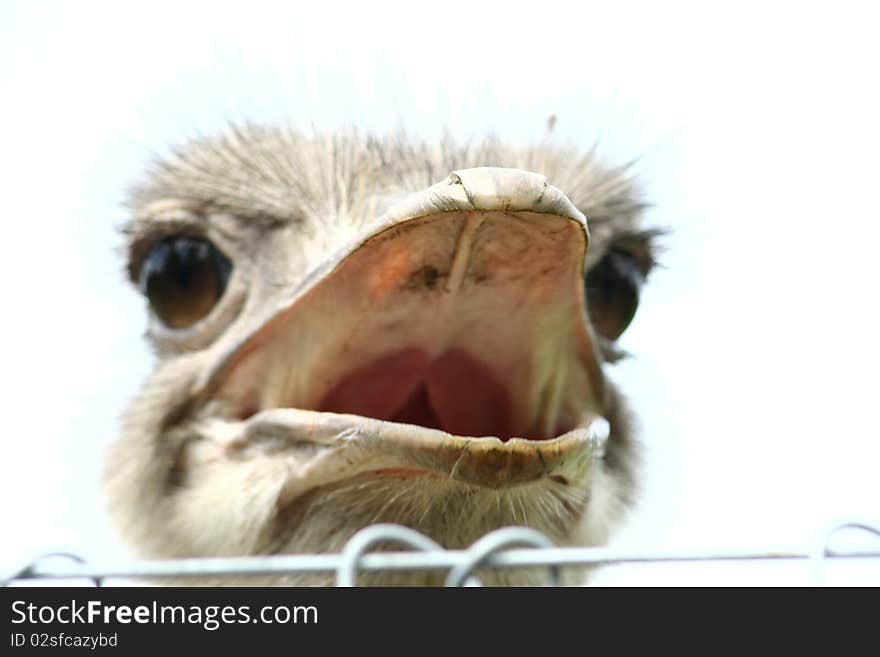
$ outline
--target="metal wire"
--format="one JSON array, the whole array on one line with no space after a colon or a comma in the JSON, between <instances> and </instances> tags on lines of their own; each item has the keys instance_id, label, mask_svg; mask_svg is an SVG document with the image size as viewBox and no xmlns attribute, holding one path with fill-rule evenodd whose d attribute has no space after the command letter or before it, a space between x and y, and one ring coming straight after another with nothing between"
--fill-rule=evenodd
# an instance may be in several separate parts
<instances>
[{"instance_id":1,"label":"metal wire","mask_svg":"<svg viewBox=\"0 0 880 657\"><path fill-rule=\"evenodd\" d=\"M78 555L68 552L52 552L41 556L37 559L30 562L14 574L11 578L0 580L0 584L7 586L14 581L24 580L36 577L39 577L33 573L35 567L39 564L49 560L58 558L70 560L77 564L85 565L87 561ZM93 582L95 587L101 587L102 583L102 578L98 577L86 577Z\"/></svg>"},{"instance_id":2,"label":"metal wire","mask_svg":"<svg viewBox=\"0 0 880 657\"><path fill-rule=\"evenodd\" d=\"M491 532L464 550L445 550L431 539L409 528L387 524L368 527L354 535L340 553L284 555L257 557L211 558L121 562L92 565L73 553L52 553L38 557L0 580L1 585L48 580L89 579L98 587L108 578L147 579L290 574L295 573L335 573L338 586L354 586L360 572L447 571L446 586L479 585L479 581L470 574L477 568L547 568L550 575L547 584L558 585L561 567L621 564L770 561L806 561L811 564L812 584L822 584L826 561L841 559L875 560L880 566L880 547L870 551L832 551L829 544L834 536L845 530L854 530L880 538L880 526L857 520L837 523L822 532L812 549L802 551L783 549L718 551L629 551L612 548L555 547L545 535L525 527L508 527ZM399 543L417 551L368 553L369 549L381 543ZM60 556L72 562L64 566L52 565L52 561ZM526 548L511 548L512 544L534 546Z\"/></svg>"},{"instance_id":3,"label":"metal wire","mask_svg":"<svg viewBox=\"0 0 880 657\"><path fill-rule=\"evenodd\" d=\"M554 548L553 543L544 535L534 530L521 527L510 527L500 529L486 535L472 545L469 550L470 558L452 568L446 580L446 587L458 587L466 585L479 585L479 579L467 577L473 570L487 562L489 558L506 547L514 545L525 545L540 548ZM560 570L558 564L550 564L550 586L558 586L560 581Z\"/></svg>"},{"instance_id":4,"label":"metal wire","mask_svg":"<svg viewBox=\"0 0 880 657\"><path fill-rule=\"evenodd\" d=\"M377 524L360 531L348 541L341 554L341 558L337 571L337 586L344 587L352 587L356 585L358 567L363 556L371 546L382 542L395 541L423 551L442 550L442 546L431 539L412 529L392 524Z\"/></svg>"},{"instance_id":5,"label":"metal wire","mask_svg":"<svg viewBox=\"0 0 880 657\"><path fill-rule=\"evenodd\" d=\"M818 586L822 584L824 580L824 564L828 557L837 555L830 550L830 542L835 535L849 529L853 529L871 534L880 539L880 528L858 520L853 521L840 522L832 525L822 534L817 542L811 558L813 565L812 569L813 577L813 584Z\"/></svg>"}]
</instances>

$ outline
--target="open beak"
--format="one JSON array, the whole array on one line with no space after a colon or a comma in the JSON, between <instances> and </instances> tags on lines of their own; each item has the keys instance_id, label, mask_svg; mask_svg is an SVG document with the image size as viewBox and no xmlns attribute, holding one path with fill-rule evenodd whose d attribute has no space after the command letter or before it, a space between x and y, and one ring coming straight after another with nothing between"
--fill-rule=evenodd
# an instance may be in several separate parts
<instances>
[{"instance_id":1,"label":"open beak","mask_svg":"<svg viewBox=\"0 0 880 657\"><path fill-rule=\"evenodd\" d=\"M222 424L223 450L263 450L289 460L291 493L357 476L440 476L494 489L552 477L565 482L585 479L591 462L601 455L609 428L603 417L602 375L585 307L582 272L589 239L585 217L540 175L513 169L479 168L453 172L447 179L395 205L307 277L304 283L219 358L200 383L197 400L206 411L196 415L204 426Z\"/></svg>"}]
</instances>

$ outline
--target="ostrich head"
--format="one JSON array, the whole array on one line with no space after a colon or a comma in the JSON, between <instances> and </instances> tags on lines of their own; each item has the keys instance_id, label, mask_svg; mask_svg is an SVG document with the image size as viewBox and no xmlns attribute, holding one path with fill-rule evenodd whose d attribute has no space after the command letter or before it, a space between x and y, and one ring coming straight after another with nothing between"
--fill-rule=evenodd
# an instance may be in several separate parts
<instances>
[{"instance_id":1,"label":"ostrich head","mask_svg":"<svg viewBox=\"0 0 880 657\"><path fill-rule=\"evenodd\" d=\"M157 165L131 196L127 272L149 302L149 337L157 356L156 367L125 414L120 436L109 449L104 481L114 521L142 554L156 558L336 551L358 530L376 521L406 524L450 548L466 546L489 530L508 525L530 525L564 546L601 544L632 501L636 453L622 400L604 374L605 364L618 356L615 341L634 317L640 285L652 267L652 233L638 227L642 204L627 169L603 166L592 154L549 145L515 148L490 140L477 145L427 144L401 137L307 136L286 128L245 126L187 144ZM364 582L430 584L437 574L364 577ZM529 584L534 572L496 572L489 583ZM326 583L324 578L287 575L266 583Z\"/></svg>"}]
</instances>

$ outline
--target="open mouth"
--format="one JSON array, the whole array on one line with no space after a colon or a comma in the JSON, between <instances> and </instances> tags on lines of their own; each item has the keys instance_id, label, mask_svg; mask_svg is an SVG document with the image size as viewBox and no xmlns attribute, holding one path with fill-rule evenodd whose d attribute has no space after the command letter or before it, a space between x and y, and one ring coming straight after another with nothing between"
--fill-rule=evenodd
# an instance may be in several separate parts
<instances>
[{"instance_id":1,"label":"open mouth","mask_svg":"<svg viewBox=\"0 0 880 657\"><path fill-rule=\"evenodd\" d=\"M318 410L358 415L442 430L458 435L477 436L495 436L504 441L518 433L513 423L512 405L508 393L487 368L466 352L457 349L449 350L431 363L424 349L410 348L377 359L360 368L337 384L319 405Z\"/></svg>"},{"instance_id":2,"label":"open mouth","mask_svg":"<svg viewBox=\"0 0 880 657\"><path fill-rule=\"evenodd\" d=\"M316 271L294 294L223 355L203 382L204 398L219 401L229 422L244 423L246 436L275 435L286 426L292 442L358 449L360 462L373 471L428 470L486 485L501 485L549 475L560 468L583 467L607 435L607 425L601 417L602 381L586 317L583 287L583 261L588 239L584 219L563 195L534 174L510 170L477 169L454 173L450 178L394 208Z\"/></svg>"}]
</instances>

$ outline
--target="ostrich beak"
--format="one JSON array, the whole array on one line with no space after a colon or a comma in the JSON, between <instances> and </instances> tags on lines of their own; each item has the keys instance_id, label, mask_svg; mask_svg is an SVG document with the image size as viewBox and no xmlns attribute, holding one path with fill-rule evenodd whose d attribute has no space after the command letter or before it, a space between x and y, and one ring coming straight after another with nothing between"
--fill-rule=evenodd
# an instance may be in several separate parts
<instances>
[{"instance_id":1,"label":"ostrich beak","mask_svg":"<svg viewBox=\"0 0 880 657\"><path fill-rule=\"evenodd\" d=\"M268 312L238 342L221 355L199 383L197 420L202 434L211 434L215 450L256 450L288 459L292 496L318 485L358 476L442 476L478 486L500 488L552 477L565 481L586 479L591 461L601 455L609 426L602 416L604 398L601 371L584 301L583 272L589 237L585 218L560 191L536 174L515 169L479 168L453 172L447 179L398 203L309 275L285 301Z\"/></svg>"}]
</instances>

